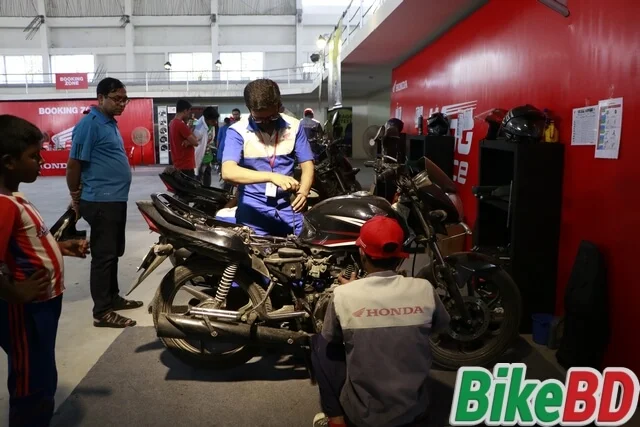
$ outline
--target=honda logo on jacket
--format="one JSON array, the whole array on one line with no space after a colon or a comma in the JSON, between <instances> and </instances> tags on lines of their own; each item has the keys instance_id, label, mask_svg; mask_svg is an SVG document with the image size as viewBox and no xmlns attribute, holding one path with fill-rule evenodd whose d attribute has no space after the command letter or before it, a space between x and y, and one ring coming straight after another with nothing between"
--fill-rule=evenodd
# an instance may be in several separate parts
<instances>
[{"instance_id":1,"label":"honda logo on jacket","mask_svg":"<svg viewBox=\"0 0 640 427\"><path fill-rule=\"evenodd\" d=\"M404 316L418 314L424 314L425 312L424 308L419 306L405 306L407 307L383 308L368 308L364 307L353 312L352 315L359 318L362 317L395 316Z\"/></svg>"}]
</instances>

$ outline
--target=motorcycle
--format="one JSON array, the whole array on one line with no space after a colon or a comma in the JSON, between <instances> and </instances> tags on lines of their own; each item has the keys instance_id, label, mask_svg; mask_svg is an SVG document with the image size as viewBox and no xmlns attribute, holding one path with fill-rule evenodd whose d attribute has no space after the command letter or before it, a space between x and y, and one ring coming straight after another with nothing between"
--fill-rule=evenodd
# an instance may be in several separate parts
<instances>
[{"instance_id":1,"label":"motorcycle","mask_svg":"<svg viewBox=\"0 0 640 427\"><path fill-rule=\"evenodd\" d=\"M301 349L308 356L310 334L319 333L332 292L339 283L339 276L350 277L352 271L362 278L363 271L355 241L364 222L376 215L385 215L396 219L402 224L406 237L406 250L415 254L425 247L432 258L430 263L417 276L429 279L439 294L452 319L448 331L430 337L434 362L441 367L455 369L465 366L485 366L496 361L517 335L521 313L521 300L517 286L495 260L481 253L465 252L443 256L438 246L438 234L447 234L446 223L460 223L462 219L460 209L443 188L452 183L432 181L427 169L418 172L411 166L385 163L383 159L368 163L380 177L396 182L399 194L394 204L365 192L329 198L305 213L302 234L298 237L258 237L248 228L222 222L181 202L167 194L154 194L151 201L139 201L136 205L152 231L160 235L159 241L152 247L140 266L141 274L128 293L141 283L175 250L187 247L192 254L163 278L154 298L152 314L157 335L170 352L189 365L212 368L225 368L245 363L257 354L262 346L272 345ZM177 297L182 290L187 293L184 302Z\"/></svg>"},{"instance_id":2,"label":"motorcycle","mask_svg":"<svg viewBox=\"0 0 640 427\"><path fill-rule=\"evenodd\" d=\"M342 148L341 140L335 140L333 141L321 141L315 143L316 159L314 179L312 190L316 195L313 204L332 197L353 193L362 190L362 186L355 177L361 169L354 168L349 160L343 153ZM297 167L294 173L294 177L299 181L301 176L301 170Z\"/></svg>"},{"instance_id":3,"label":"motorcycle","mask_svg":"<svg viewBox=\"0 0 640 427\"><path fill-rule=\"evenodd\" d=\"M315 174L309 202L310 206L329 198L361 191L362 187L356 178L360 168L354 168L343 150L345 146L341 138L333 139L333 129L339 118L337 111L330 122L326 121L321 131L316 131L309 141L315 156ZM300 167L295 167L294 176L299 181L301 176Z\"/></svg>"}]
</instances>

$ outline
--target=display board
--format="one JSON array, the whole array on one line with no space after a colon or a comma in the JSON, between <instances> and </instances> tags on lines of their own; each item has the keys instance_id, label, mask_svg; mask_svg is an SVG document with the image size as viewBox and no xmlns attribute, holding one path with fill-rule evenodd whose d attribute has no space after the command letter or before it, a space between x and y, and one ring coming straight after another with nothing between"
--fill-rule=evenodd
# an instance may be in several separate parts
<instances>
[{"instance_id":1,"label":"display board","mask_svg":"<svg viewBox=\"0 0 640 427\"><path fill-rule=\"evenodd\" d=\"M96 104L96 101L86 100L72 100L56 101L39 100L20 102L0 102L0 114L11 114L25 119L36 125L45 135L45 140L43 144L43 157L45 161L42 170L42 176L55 175L64 175L71 145L71 140L73 129L89 107ZM127 106L123 114L116 118L124 142L125 150L132 165L155 164L155 157L153 135L153 103L151 99L133 99ZM149 141L143 144L140 136L145 134L144 129L148 130Z\"/></svg>"}]
</instances>

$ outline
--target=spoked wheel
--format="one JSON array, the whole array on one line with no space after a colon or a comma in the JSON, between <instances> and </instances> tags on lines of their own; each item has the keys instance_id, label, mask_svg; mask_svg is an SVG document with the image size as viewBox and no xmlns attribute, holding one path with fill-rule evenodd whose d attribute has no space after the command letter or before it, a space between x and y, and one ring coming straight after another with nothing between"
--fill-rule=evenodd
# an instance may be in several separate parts
<instances>
[{"instance_id":1,"label":"spoked wheel","mask_svg":"<svg viewBox=\"0 0 640 427\"><path fill-rule=\"evenodd\" d=\"M216 290L223 271L223 266L191 262L184 265L176 267L164 277L154 299L153 312L154 325L157 327L159 316L166 314L186 314L191 307L211 307ZM259 347L218 341L206 341L186 339L159 338L170 352L181 361L195 367L210 369L224 369L244 364L259 353ZM247 286L232 286L227 296L225 310L241 311L252 307L255 301L262 301L266 295L266 291L254 284ZM265 308L271 311L271 304L268 298L265 303Z\"/></svg>"},{"instance_id":2,"label":"spoked wheel","mask_svg":"<svg viewBox=\"0 0 640 427\"><path fill-rule=\"evenodd\" d=\"M504 270L492 270L471 277L466 287L460 290L472 321L470 325L464 322L454 307L453 301L446 290L438 286L436 290L451 317L450 328L438 334L433 334L430 340L435 364L448 369L457 369L464 366L486 366L494 362L506 351L518 334L521 315L521 297L517 286ZM426 278L435 284L434 279L429 268L428 273L420 272L419 277Z\"/></svg>"}]
</instances>

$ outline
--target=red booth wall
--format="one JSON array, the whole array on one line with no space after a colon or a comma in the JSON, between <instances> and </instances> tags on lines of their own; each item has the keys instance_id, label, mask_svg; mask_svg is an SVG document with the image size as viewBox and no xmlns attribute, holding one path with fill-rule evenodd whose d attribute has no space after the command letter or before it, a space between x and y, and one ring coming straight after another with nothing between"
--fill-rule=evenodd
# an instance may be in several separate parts
<instances>
[{"instance_id":1,"label":"red booth wall","mask_svg":"<svg viewBox=\"0 0 640 427\"><path fill-rule=\"evenodd\" d=\"M637 33L640 2L621 0L572 0L568 2L571 14L567 19L535 0L490 0L485 6L451 29L435 42L394 70L391 116L401 107L405 128L412 130L416 107L424 106L424 118L437 109L446 110L454 119L456 110L469 106L474 108L473 114L478 115L492 108L512 108L529 102L541 109L548 108L556 117L561 142L566 144L558 283L557 311L561 314L565 289L580 241L584 239L594 241L606 255L612 326L612 336L606 360L608 366L625 366L640 374L640 335L636 330L640 288L634 278L637 271L637 246L640 241L640 203L637 196L640 185L640 170L637 165L640 149L633 130L640 118L640 38ZM611 97L623 97L623 125L619 160L594 159L595 146L570 146L572 109L592 105ZM465 130L457 142L456 171L468 222L473 223L476 213L476 201L470 191L478 180L478 142L486 135L487 125L481 120L475 120L472 129ZM540 164L540 174L546 165Z\"/></svg>"},{"instance_id":2,"label":"red booth wall","mask_svg":"<svg viewBox=\"0 0 640 427\"><path fill-rule=\"evenodd\" d=\"M42 176L59 175L64 175L71 145L71 135L73 128L82 117L85 110L97 101L83 100L71 100L57 101L35 100L23 102L0 102L0 114L10 114L18 116L30 121L40 128L46 135L45 146L54 150L42 152L45 163L42 169ZM124 141L125 149L132 165L155 164L153 112L153 99L133 99L127 106L123 114L116 119ZM138 141L149 141L143 145L138 145L133 143L134 135Z\"/></svg>"}]
</instances>

